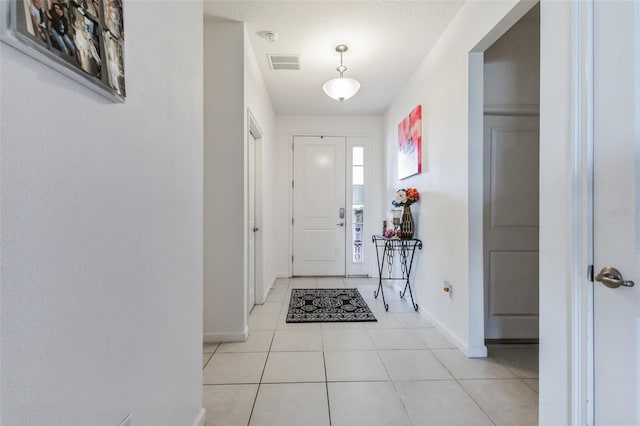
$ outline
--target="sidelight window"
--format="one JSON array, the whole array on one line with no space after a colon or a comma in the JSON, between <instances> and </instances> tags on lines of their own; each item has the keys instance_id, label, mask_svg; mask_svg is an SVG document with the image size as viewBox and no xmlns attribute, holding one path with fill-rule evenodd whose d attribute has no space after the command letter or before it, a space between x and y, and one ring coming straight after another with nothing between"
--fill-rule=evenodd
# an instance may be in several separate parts
<instances>
[{"instance_id":1,"label":"sidelight window","mask_svg":"<svg viewBox=\"0 0 640 426\"><path fill-rule=\"evenodd\" d=\"M352 151L352 204L351 208L352 212L352 263L364 263L363 243L364 211L364 147L360 146L353 146Z\"/></svg>"}]
</instances>

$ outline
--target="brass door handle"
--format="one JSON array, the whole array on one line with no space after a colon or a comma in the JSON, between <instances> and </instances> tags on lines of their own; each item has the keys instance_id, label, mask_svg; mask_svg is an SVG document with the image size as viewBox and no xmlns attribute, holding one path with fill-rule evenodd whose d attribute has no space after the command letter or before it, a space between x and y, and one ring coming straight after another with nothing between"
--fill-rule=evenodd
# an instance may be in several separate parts
<instances>
[{"instance_id":1,"label":"brass door handle","mask_svg":"<svg viewBox=\"0 0 640 426\"><path fill-rule=\"evenodd\" d=\"M632 281L627 281L623 280L621 273L615 268L606 266L595 276L595 280L610 288L617 288L621 286L628 287L632 287L636 284Z\"/></svg>"}]
</instances>

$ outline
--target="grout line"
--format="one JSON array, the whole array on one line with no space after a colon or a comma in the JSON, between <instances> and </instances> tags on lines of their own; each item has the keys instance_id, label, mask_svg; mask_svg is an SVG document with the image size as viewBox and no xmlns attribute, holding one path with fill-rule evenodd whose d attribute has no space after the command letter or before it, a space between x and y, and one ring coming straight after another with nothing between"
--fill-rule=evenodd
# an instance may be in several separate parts
<instances>
[{"instance_id":1,"label":"grout line","mask_svg":"<svg viewBox=\"0 0 640 426\"><path fill-rule=\"evenodd\" d=\"M339 380L329 381L328 383L338 384L347 383L389 383L394 381L390 379L386 380L382 380L378 379L372 380L362 379L364 380ZM429 380L417 380L420 381L431 381ZM438 380L441 381L446 381L444 380ZM400 382L404 382L406 381L402 381Z\"/></svg>"},{"instance_id":2,"label":"grout line","mask_svg":"<svg viewBox=\"0 0 640 426\"><path fill-rule=\"evenodd\" d=\"M469 378L467 379L458 379L456 380L467 382L491 381L495 381L506 382L510 381L512 382L519 381L523 381L523 379L519 378Z\"/></svg>"},{"instance_id":3,"label":"grout line","mask_svg":"<svg viewBox=\"0 0 640 426\"><path fill-rule=\"evenodd\" d=\"M382 364L395 392L397 398L400 402L403 408L407 418L412 425L413 423L409 411L405 404L404 400L402 398L398 387L396 381L392 377L387 367L387 366L379 352L377 349L376 353ZM385 381L381 383L385 383L389 381Z\"/></svg>"},{"instance_id":4,"label":"grout line","mask_svg":"<svg viewBox=\"0 0 640 426\"><path fill-rule=\"evenodd\" d=\"M539 391L534 388L530 385L524 380L540 380L537 378L522 378L523 383L532 390L538 395L538 400L539 398Z\"/></svg>"},{"instance_id":5,"label":"grout line","mask_svg":"<svg viewBox=\"0 0 640 426\"><path fill-rule=\"evenodd\" d=\"M209 353L211 354L203 354L205 355L209 355L209 356L205 363L203 364L202 368L203 372L205 368L211 360L213 356L213 353Z\"/></svg>"},{"instance_id":6,"label":"grout line","mask_svg":"<svg viewBox=\"0 0 640 426\"><path fill-rule=\"evenodd\" d=\"M283 381L265 382L260 383L263 385L279 385L300 384L321 384L325 383L325 381L321 379L320 379L316 381L309 380L299 381Z\"/></svg>"},{"instance_id":7,"label":"grout line","mask_svg":"<svg viewBox=\"0 0 640 426\"><path fill-rule=\"evenodd\" d=\"M382 358L382 357L379 350L376 350L376 354L382 365L389 379L389 381L393 381L393 379L387 367L387 366ZM396 388L396 392L397 394L397 390Z\"/></svg>"},{"instance_id":8,"label":"grout line","mask_svg":"<svg viewBox=\"0 0 640 426\"><path fill-rule=\"evenodd\" d=\"M275 336L275 330L272 334L272 336L271 340L265 361L256 392L252 406L249 418L247 425L249 425L251 421L252 418L259 393L262 386L262 382L266 368L267 363L269 359L269 357Z\"/></svg>"},{"instance_id":9,"label":"grout line","mask_svg":"<svg viewBox=\"0 0 640 426\"><path fill-rule=\"evenodd\" d=\"M455 379L458 384L469 397L478 407L485 415L494 425L497 425L497 423L489 414L484 408L471 394L462 383L463 379ZM468 379L471 380L494 380L492 379Z\"/></svg>"},{"instance_id":10,"label":"grout line","mask_svg":"<svg viewBox=\"0 0 640 426\"><path fill-rule=\"evenodd\" d=\"M454 378L456 382L468 396L476 405L485 416L495 425L498 423L489 414L484 408L473 396L467 389L463 384L462 381L469 380L483 381L486 380L495 380L493 379L460 379L456 377L450 372Z\"/></svg>"},{"instance_id":11,"label":"grout line","mask_svg":"<svg viewBox=\"0 0 640 426\"><path fill-rule=\"evenodd\" d=\"M263 379L265 371L266 371L266 366L268 362L272 350L274 339L275 341L275 331L274 329L267 353L267 356L265 360L265 365L264 365L262 373L260 377L260 384L262 384Z\"/></svg>"},{"instance_id":12,"label":"grout line","mask_svg":"<svg viewBox=\"0 0 640 426\"><path fill-rule=\"evenodd\" d=\"M257 385L260 383L212 383L208 384L203 384L203 387L214 386L243 386L248 385L246 386L253 385Z\"/></svg>"},{"instance_id":13,"label":"grout line","mask_svg":"<svg viewBox=\"0 0 640 426\"><path fill-rule=\"evenodd\" d=\"M323 347L323 352L322 350L325 380L325 386L327 402L327 406L329 422L329 426L331 426L332 423L331 412L329 394L328 383L327 370L325 354L324 350L324 346ZM324 341L323 344L324 345Z\"/></svg>"},{"instance_id":14,"label":"grout line","mask_svg":"<svg viewBox=\"0 0 640 426\"><path fill-rule=\"evenodd\" d=\"M225 386L244 385L259 385L259 383L255 382L227 382L223 383L203 383L203 386Z\"/></svg>"},{"instance_id":15,"label":"grout line","mask_svg":"<svg viewBox=\"0 0 640 426\"><path fill-rule=\"evenodd\" d=\"M257 400L258 395L260 391L261 385L259 382L253 402L251 409L248 421L247 422L247 426L251 423L251 420L253 416L255 407Z\"/></svg>"}]
</instances>

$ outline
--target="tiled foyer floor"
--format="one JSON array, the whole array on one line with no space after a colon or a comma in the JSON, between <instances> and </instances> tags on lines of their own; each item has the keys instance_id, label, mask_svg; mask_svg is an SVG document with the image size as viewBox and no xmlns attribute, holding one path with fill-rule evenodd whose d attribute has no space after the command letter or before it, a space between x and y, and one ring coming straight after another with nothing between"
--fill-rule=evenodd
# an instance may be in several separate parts
<instances>
[{"instance_id":1,"label":"tiled foyer floor","mask_svg":"<svg viewBox=\"0 0 640 426\"><path fill-rule=\"evenodd\" d=\"M468 359L394 291L385 287L385 295L390 303L389 313L385 312L380 300L374 299L375 281L371 279L302 278L278 280L264 305L256 305L250 316L250 337L245 343L205 344L203 358L204 407L207 411L207 426L260 425L334 425L362 426L383 425L537 425L538 347L513 345L490 346L488 359ZM304 324L286 324L285 319L291 288L317 288L357 287L379 321L370 323Z\"/></svg>"}]
</instances>

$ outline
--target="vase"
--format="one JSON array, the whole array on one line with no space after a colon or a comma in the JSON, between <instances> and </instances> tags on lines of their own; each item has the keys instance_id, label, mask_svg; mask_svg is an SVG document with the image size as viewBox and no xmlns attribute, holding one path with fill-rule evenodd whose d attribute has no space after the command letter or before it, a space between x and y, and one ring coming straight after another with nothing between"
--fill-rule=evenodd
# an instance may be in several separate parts
<instances>
[{"instance_id":1,"label":"vase","mask_svg":"<svg viewBox=\"0 0 640 426\"><path fill-rule=\"evenodd\" d=\"M401 238L405 239L409 239L413 238L415 227L410 205L405 205L402 216L401 231Z\"/></svg>"}]
</instances>

